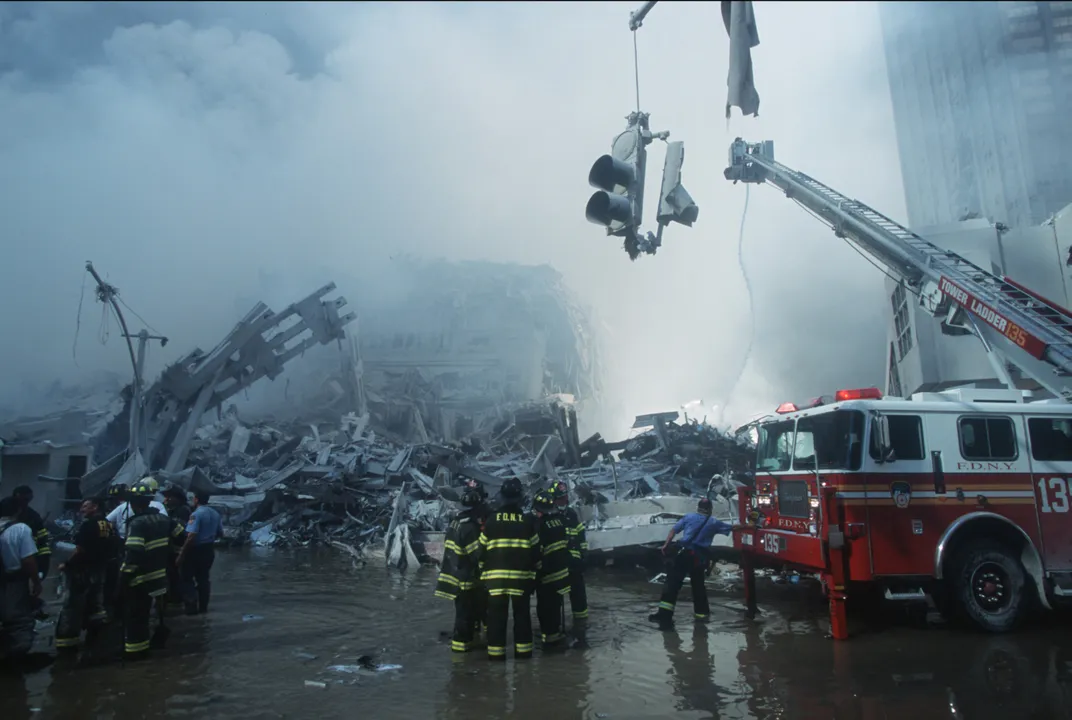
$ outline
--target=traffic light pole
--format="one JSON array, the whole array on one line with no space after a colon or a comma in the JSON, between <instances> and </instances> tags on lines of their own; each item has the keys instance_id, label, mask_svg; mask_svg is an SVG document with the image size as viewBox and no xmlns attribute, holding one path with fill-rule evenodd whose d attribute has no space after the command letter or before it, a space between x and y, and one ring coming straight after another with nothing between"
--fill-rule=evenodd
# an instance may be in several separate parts
<instances>
[{"instance_id":1,"label":"traffic light pole","mask_svg":"<svg viewBox=\"0 0 1072 720\"><path fill-rule=\"evenodd\" d=\"M646 16L656 4L658 0L647 2L637 10L630 13L629 27L631 31L637 31L642 25L643 21Z\"/></svg>"}]
</instances>

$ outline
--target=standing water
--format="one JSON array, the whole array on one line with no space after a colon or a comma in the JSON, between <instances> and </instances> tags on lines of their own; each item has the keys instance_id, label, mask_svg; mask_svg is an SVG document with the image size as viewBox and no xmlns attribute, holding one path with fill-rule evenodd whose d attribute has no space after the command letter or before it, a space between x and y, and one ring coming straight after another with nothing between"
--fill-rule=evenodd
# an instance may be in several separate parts
<instances>
[{"instance_id":1,"label":"standing water","mask_svg":"<svg viewBox=\"0 0 1072 720\"><path fill-rule=\"evenodd\" d=\"M538 718L542 720L653 718L1072 718L1072 629L1066 624L1029 628L1017 635L997 637L897 624L837 644L826 639L823 606L803 588L760 583L762 616L753 623L739 613L739 587L732 582L715 583L711 596L713 617L707 625L693 622L687 591L680 602L675 632L660 632L645 619L659 588L636 575L593 570L589 575L590 617L585 646L520 662L490 663L481 652L453 656L448 647L453 605L432 596L437 571L430 567L408 574L371 567L358 570L333 550L278 551L253 548L219 553L213 573L214 598L207 617L172 617L169 645L148 663L53 667L21 678L0 678L0 719L261 718Z\"/></svg>"}]
</instances>

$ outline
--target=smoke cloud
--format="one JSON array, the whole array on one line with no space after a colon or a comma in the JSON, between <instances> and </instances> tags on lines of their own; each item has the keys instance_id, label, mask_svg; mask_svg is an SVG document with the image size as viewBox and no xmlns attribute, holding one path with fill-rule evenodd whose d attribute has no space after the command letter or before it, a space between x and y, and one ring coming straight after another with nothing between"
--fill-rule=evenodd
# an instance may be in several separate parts
<instances>
[{"instance_id":1,"label":"smoke cloud","mask_svg":"<svg viewBox=\"0 0 1072 720\"><path fill-rule=\"evenodd\" d=\"M727 42L717 3L668 3L657 6L639 32L640 99L653 127L687 143L683 182L702 210L694 228L669 227L660 254L630 262L617 241L584 220L588 168L621 129L636 104L628 16L636 3L160 3L0 3L0 296L3 300L0 400L103 367L125 372L128 358L116 331L101 345L101 310L86 287L76 357L71 353L86 260L90 258L134 310L173 342L151 354L151 373L195 345L211 346L257 298L278 309L342 273L359 279L361 288L343 288L362 315L374 311L374 299L405 292L391 259L402 254L553 265L600 317L606 330L607 392L619 410L609 435L622 431L635 413L669 409L695 399L723 406L743 359L750 323L744 282L737 266L737 234L745 191L722 178L727 149L734 136L775 140L777 158L897 218L904 218L900 172L874 3L777 3L756 5L761 45L753 50L757 86L764 100L761 117L724 119ZM746 420L782 401L883 381L885 317L882 274L776 190L752 187L745 231L745 257L755 294L756 337L752 359L725 413L726 422ZM657 142L649 152L647 223L652 230L662 152Z\"/></svg>"}]
</instances>

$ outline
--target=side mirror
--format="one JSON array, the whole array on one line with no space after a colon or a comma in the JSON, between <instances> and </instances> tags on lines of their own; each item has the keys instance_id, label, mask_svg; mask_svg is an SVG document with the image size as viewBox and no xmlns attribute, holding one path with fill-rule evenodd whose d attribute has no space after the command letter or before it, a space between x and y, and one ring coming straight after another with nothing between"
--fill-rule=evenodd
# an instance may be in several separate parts
<instances>
[{"instance_id":1,"label":"side mirror","mask_svg":"<svg viewBox=\"0 0 1072 720\"><path fill-rule=\"evenodd\" d=\"M872 413L872 440L878 452L878 462L883 463L889 463L896 461L895 452L891 446L890 437L889 422L887 417L878 413Z\"/></svg>"}]
</instances>

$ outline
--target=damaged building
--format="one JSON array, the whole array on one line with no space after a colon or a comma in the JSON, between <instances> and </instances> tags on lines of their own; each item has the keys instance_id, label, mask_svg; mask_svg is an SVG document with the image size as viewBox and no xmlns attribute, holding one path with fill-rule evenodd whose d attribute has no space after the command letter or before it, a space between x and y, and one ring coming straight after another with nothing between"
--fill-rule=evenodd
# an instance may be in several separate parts
<instances>
[{"instance_id":1,"label":"damaged building","mask_svg":"<svg viewBox=\"0 0 1072 720\"><path fill-rule=\"evenodd\" d=\"M522 477L531 491L565 480L590 531L592 556L661 543L670 524L694 508L696 495L713 497L719 517L734 518L736 486L750 480L751 444L671 412L637 417L631 437L612 441L580 430L585 411L600 404L600 356L592 323L551 267L405 261L406 292L362 308L360 323L331 284L276 313L259 302L214 349L186 353L136 396L129 385L98 402L93 414L56 416L81 432L73 439L39 420L15 422L2 457L30 456L41 443L52 443L45 460L14 461L12 476L47 484L54 475L63 496L40 510L69 515L80 495L100 493L109 483L130 483L150 471L164 483L211 493L232 542L279 546L331 545L361 561L383 556L391 565L410 566L441 556L443 535L464 478L476 479L493 494L506 476ZM63 464L60 457L73 457L84 450L85 465Z\"/></svg>"}]
</instances>

